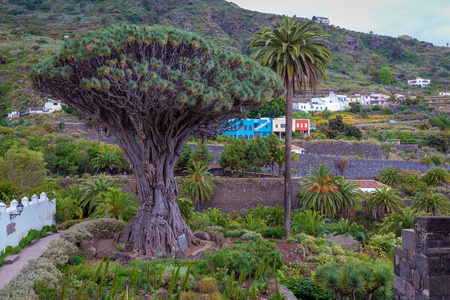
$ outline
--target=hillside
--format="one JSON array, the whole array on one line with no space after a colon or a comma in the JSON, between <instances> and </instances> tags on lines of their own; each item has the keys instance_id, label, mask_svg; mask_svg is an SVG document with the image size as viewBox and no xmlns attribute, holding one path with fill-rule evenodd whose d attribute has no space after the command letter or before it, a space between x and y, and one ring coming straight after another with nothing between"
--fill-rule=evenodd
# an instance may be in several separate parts
<instances>
[{"instance_id":1,"label":"hillside","mask_svg":"<svg viewBox=\"0 0 450 300\"><path fill-rule=\"evenodd\" d=\"M39 100L39 95L35 95L26 80L26 73L34 65L57 51L65 35L73 38L74 34L121 22L170 25L198 33L222 47L251 55L250 51L246 49L248 45L247 38L260 29L273 25L278 16L273 14L265 14L243 9L232 3L221 0L94 0L90 1L72 0L0 0L0 103L11 103L15 107L25 107ZM326 42L332 51L333 63L328 69L328 83L326 88L348 92L362 89L389 92L405 89L414 93L424 92L429 94L438 89L445 89L450 82L450 52L449 48L435 47L431 44L413 39L397 38L360 33L333 26L320 25L331 35ZM388 87L380 86L376 77L372 78L369 74L369 69L372 65L378 70L384 66L389 66L393 73L393 85ZM417 76L432 78L433 86L423 90L406 86L406 81Z\"/></svg>"}]
</instances>

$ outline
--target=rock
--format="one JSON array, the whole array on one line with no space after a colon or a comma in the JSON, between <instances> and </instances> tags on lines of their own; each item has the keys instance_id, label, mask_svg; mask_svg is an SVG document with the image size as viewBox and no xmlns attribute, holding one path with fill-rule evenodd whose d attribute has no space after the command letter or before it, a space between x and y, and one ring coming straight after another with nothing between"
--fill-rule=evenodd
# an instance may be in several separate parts
<instances>
[{"instance_id":1,"label":"rock","mask_svg":"<svg viewBox=\"0 0 450 300\"><path fill-rule=\"evenodd\" d=\"M193 260L198 260L196 259L204 260L205 256L205 255L204 251L201 251L195 255L190 255L188 258L188 259Z\"/></svg>"},{"instance_id":2,"label":"rock","mask_svg":"<svg viewBox=\"0 0 450 300\"><path fill-rule=\"evenodd\" d=\"M360 243L353 238L354 237L343 235L337 235L335 236L329 236L328 239L330 242L340 244L344 249L349 250L358 250L360 245Z\"/></svg>"},{"instance_id":3,"label":"rock","mask_svg":"<svg viewBox=\"0 0 450 300\"><path fill-rule=\"evenodd\" d=\"M162 300L164 299L166 300L171 299L171 295L168 292L168 291L162 288L161 287L158 291L157 297L158 295L159 297L157 298Z\"/></svg>"},{"instance_id":4,"label":"rock","mask_svg":"<svg viewBox=\"0 0 450 300\"><path fill-rule=\"evenodd\" d=\"M212 236L211 239L211 240L215 242L219 245L220 245L222 240L224 239L224 236L219 234L216 234Z\"/></svg>"},{"instance_id":5,"label":"rock","mask_svg":"<svg viewBox=\"0 0 450 300\"><path fill-rule=\"evenodd\" d=\"M20 256L18 255L10 255L5 258L4 259L4 264L12 264L20 258Z\"/></svg>"},{"instance_id":6,"label":"rock","mask_svg":"<svg viewBox=\"0 0 450 300\"><path fill-rule=\"evenodd\" d=\"M180 250L184 252L188 250L187 241L186 237L184 234L177 237L177 243Z\"/></svg>"},{"instance_id":7,"label":"rock","mask_svg":"<svg viewBox=\"0 0 450 300\"><path fill-rule=\"evenodd\" d=\"M100 232L98 236L99 239L114 239L115 235L114 233L108 230L100 230Z\"/></svg>"},{"instance_id":8,"label":"rock","mask_svg":"<svg viewBox=\"0 0 450 300\"><path fill-rule=\"evenodd\" d=\"M93 240L82 240L80 243L80 250L84 251L88 249L93 247L95 250L95 241Z\"/></svg>"},{"instance_id":9,"label":"rock","mask_svg":"<svg viewBox=\"0 0 450 300\"><path fill-rule=\"evenodd\" d=\"M205 240L210 241L211 239L211 238L208 234L204 233L196 233L194 236L202 240Z\"/></svg>"},{"instance_id":10,"label":"rock","mask_svg":"<svg viewBox=\"0 0 450 300\"><path fill-rule=\"evenodd\" d=\"M106 259L109 253L111 261L112 260L115 260L126 264L127 263L136 259L128 254L124 253L114 253L116 252L111 253L107 251L102 251L96 255L96 258L99 259L103 258Z\"/></svg>"},{"instance_id":11,"label":"rock","mask_svg":"<svg viewBox=\"0 0 450 300\"><path fill-rule=\"evenodd\" d=\"M97 252L96 248L92 247L88 248L84 250L92 256L94 256L98 253Z\"/></svg>"},{"instance_id":12,"label":"rock","mask_svg":"<svg viewBox=\"0 0 450 300\"><path fill-rule=\"evenodd\" d=\"M187 257L184 253L184 252L178 250L178 251L175 252L175 259L178 259L183 260L187 258Z\"/></svg>"}]
</instances>

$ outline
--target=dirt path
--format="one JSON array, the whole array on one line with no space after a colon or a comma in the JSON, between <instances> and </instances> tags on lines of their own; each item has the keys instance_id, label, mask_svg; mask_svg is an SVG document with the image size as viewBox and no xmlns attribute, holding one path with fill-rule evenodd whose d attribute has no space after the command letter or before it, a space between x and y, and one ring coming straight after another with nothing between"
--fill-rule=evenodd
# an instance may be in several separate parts
<instances>
[{"instance_id":1,"label":"dirt path","mask_svg":"<svg viewBox=\"0 0 450 300\"><path fill-rule=\"evenodd\" d=\"M39 240L38 242L23 249L19 254L19 259L12 264L5 265L0 268L0 290L14 278L18 275L21 269L27 265L29 260L39 258L45 251L49 245L50 241L55 240L60 238L59 233L55 233Z\"/></svg>"}]
</instances>

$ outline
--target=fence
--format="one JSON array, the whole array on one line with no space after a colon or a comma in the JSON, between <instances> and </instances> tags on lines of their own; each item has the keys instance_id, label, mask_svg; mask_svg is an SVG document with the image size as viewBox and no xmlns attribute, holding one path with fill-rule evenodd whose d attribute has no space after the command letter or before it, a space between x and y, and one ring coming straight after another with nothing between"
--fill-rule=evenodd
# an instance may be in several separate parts
<instances>
[{"instance_id":1,"label":"fence","mask_svg":"<svg viewBox=\"0 0 450 300\"><path fill-rule=\"evenodd\" d=\"M49 199L44 191L39 198L37 195L33 195L30 200L26 197L22 198L21 202L23 206L23 212L19 214L17 210L18 201L15 200L11 201L9 208L3 203L0 202L0 251L4 250L7 246L17 246L22 238L26 236L29 230L34 229L40 230L46 225L50 225L55 224L54 216L56 212L56 203L55 199Z\"/></svg>"}]
</instances>

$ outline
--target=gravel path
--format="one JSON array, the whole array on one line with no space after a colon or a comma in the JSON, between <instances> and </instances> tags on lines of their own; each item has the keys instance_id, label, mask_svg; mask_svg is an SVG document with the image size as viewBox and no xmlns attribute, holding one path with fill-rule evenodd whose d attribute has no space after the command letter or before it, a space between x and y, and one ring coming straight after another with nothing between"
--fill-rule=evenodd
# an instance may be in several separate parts
<instances>
[{"instance_id":1,"label":"gravel path","mask_svg":"<svg viewBox=\"0 0 450 300\"><path fill-rule=\"evenodd\" d=\"M41 238L38 242L23 249L19 254L19 259L12 264L5 265L0 268L0 290L14 278L18 275L21 269L27 265L29 260L39 258L45 251L49 245L50 241L55 240L60 238L59 233L55 233L44 238Z\"/></svg>"}]
</instances>

